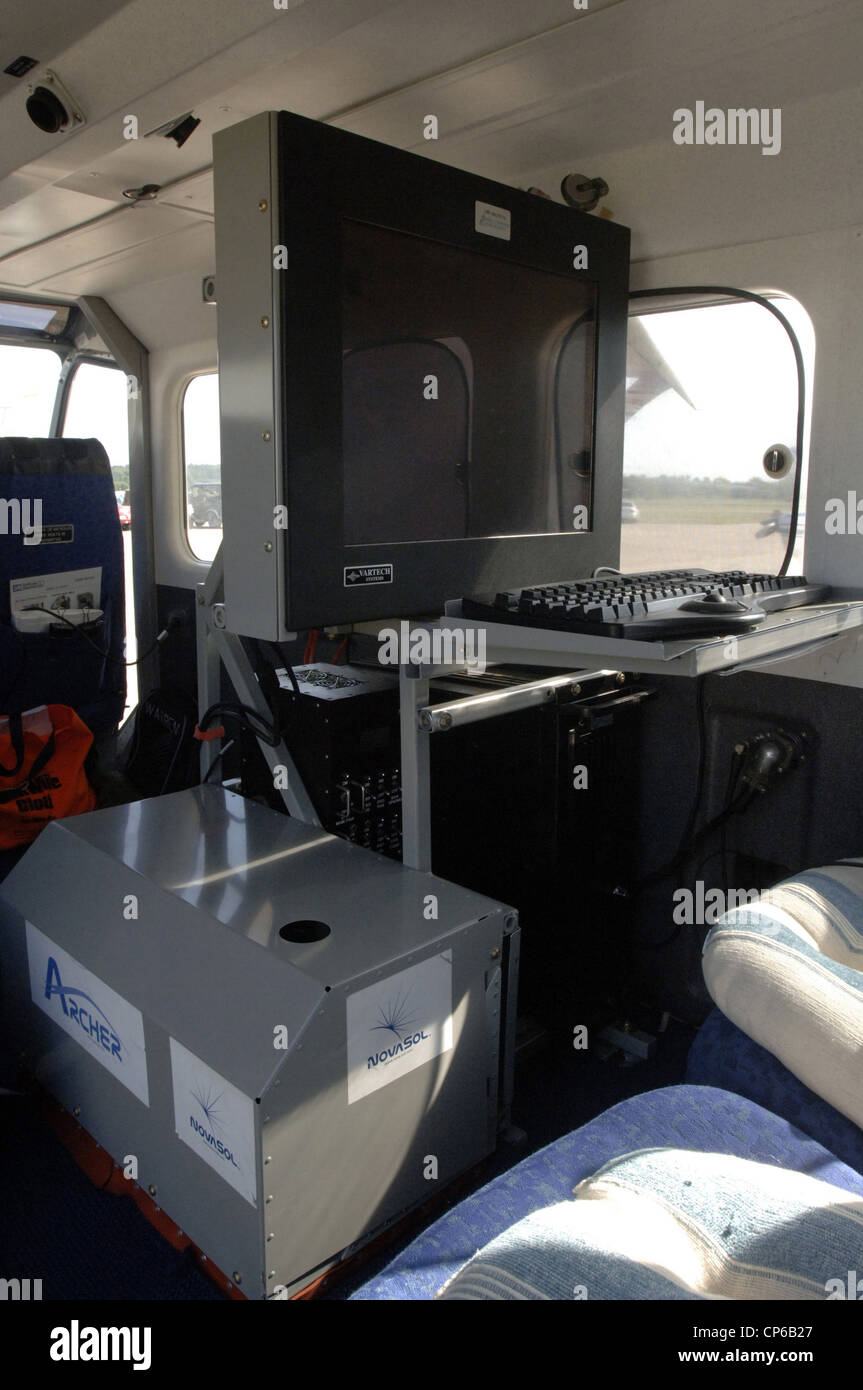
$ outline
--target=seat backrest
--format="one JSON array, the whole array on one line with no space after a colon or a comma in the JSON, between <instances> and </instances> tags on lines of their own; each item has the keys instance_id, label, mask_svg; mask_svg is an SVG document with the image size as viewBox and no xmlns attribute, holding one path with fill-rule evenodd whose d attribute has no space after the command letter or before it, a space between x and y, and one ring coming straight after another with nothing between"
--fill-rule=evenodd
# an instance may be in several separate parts
<instances>
[{"instance_id":1,"label":"seat backrest","mask_svg":"<svg viewBox=\"0 0 863 1390\"><path fill-rule=\"evenodd\" d=\"M97 439L0 437L0 714L16 713L43 703L70 704L96 735L117 729L125 705L125 593L123 541L111 468L105 450ZM33 594L33 603L40 603L38 578L69 574L68 599L57 602L57 609L91 606L104 610L101 622L87 632L89 643L81 631L58 623L59 630L25 633L14 630L11 619L12 585L17 599ZM80 572L96 570L98 575L87 580Z\"/></svg>"}]
</instances>

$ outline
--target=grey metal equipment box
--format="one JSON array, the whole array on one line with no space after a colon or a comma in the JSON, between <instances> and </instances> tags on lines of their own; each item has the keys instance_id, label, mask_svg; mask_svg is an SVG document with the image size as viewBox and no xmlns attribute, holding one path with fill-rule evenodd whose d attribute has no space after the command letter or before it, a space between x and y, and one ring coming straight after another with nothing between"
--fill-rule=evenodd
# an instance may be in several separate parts
<instances>
[{"instance_id":1,"label":"grey metal equipment box","mask_svg":"<svg viewBox=\"0 0 863 1390\"><path fill-rule=\"evenodd\" d=\"M495 1149L498 1128L505 962L517 959L517 915L502 904L356 847L214 786L50 823L1 887L0 912L4 1019L44 1085L119 1164L137 1160L137 1181L223 1272L250 1298L287 1297Z\"/></svg>"}]
</instances>

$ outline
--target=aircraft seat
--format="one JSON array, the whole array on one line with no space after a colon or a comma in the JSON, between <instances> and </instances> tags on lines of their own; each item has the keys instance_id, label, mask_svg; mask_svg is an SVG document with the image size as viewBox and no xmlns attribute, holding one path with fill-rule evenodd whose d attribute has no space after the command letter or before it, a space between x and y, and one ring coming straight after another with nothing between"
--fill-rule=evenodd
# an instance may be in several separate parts
<instances>
[{"instance_id":1,"label":"aircraft seat","mask_svg":"<svg viewBox=\"0 0 863 1390\"><path fill-rule=\"evenodd\" d=\"M125 591L123 543L111 469L104 447L95 439L1 437L0 442L0 488L6 532L0 540L0 714L18 713L42 704L58 703L72 706L97 737L115 732L122 718L125 701ZM65 603L74 608L82 597L104 611L102 619L84 631L58 623L52 632L18 632L11 623L10 585L15 581L34 581L37 577L99 570L99 600L87 581L70 582L70 598L57 600L57 611L62 615ZM39 518L40 543L27 543L27 535L13 533L22 520L30 527Z\"/></svg>"},{"instance_id":2,"label":"aircraft seat","mask_svg":"<svg viewBox=\"0 0 863 1390\"><path fill-rule=\"evenodd\" d=\"M863 1095L859 1065L863 1034L863 861L847 861L784 880L754 903L728 911L709 934L704 945L704 976L716 1005L691 1050L685 1085L644 1093L622 1103L530 1157L449 1211L352 1297L360 1300L453 1298L732 1299L858 1297L843 1286L844 1272L859 1267L863 1210Z\"/></svg>"},{"instance_id":3,"label":"aircraft seat","mask_svg":"<svg viewBox=\"0 0 863 1390\"><path fill-rule=\"evenodd\" d=\"M428 1300L440 1295L462 1298L668 1299L797 1297L828 1298L827 1283L859 1265L863 1176L789 1123L740 1096L711 1087L683 1085L643 1093L625 1101L531 1156L446 1213L351 1297L355 1300ZM737 1265L757 1266L749 1281L737 1281ZM679 1236L682 1229L697 1231L692 1242Z\"/></svg>"},{"instance_id":4,"label":"aircraft seat","mask_svg":"<svg viewBox=\"0 0 863 1390\"><path fill-rule=\"evenodd\" d=\"M863 1046L863 861L847 861L802 872L762 894L756 903L726 912L705 940L703 958L704 979L717 1008L751 1043L739 1040L718 1020L711 1020L706 1038L696 1040L695 1074L709 1075L717 1085L724 1074L705 1057L718 1035L730 1041L735 1052L734 1073L754 1099L803 1124L811 1132L863 1169L863 1086L860 1063Z\"/></svg>"}]
</instances>

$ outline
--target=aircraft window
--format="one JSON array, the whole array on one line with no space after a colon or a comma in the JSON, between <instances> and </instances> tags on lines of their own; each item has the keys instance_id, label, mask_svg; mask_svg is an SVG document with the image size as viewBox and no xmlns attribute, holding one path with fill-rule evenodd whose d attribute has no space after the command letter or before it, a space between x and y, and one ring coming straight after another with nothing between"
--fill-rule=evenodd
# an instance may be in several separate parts
<instances>
[{"instance_id":1,"label":"aircraft window","mask_svg":"<svg viewBox=\"0 0 863 1390\"><path fill-rule=\"evenodd\" d=\"M195 377L189 382L184 394L182 409L185 483L186 531L189 546L196 558L209 561L214 558L222 537L220 432L218 382L218 373L206 373Z\"/></svg>"},{"instance_id":2,"label":"aircraft window","mask_svg":"<svg viewBox=\"0 0 863 1390\"><path fill-rule=\"evenodd\" d=\"M75 369L66 405L62 435L71 438L98 438L105 448L114 473L115 491L126 491L129 487L129 469L128 392L126 375L116 367L83 361Z\"/></svg>"},{"instance_id":3,"label":"aircraft window","mask_svg":"<svg viewBox=\"0 0 863 1390\"><path fill-rule=\"evenodd\" d=\"M632 314L629 324L620 568L635 571L693 566L775 573L783 561L788 541L795 471L779 480L766 476L761 461L769 446L783 442L794 450L798 402L797 378L791 342L781 324L759 304L736 302ZM814 335L809 317L797 301L777 296L773 299L801 341L808 393L811 398ZM803 473L795 555L802 555L806 477Z\"/></svg>"},{"instance_id":4,"label":"aircraft window","mask_svg":"<svg viewBox=\"0 0 863 1390\"><path fill-rule=\"evenodd\" d=\"M126 629L126 661L133 662L137 655L131 531L133 520L130 504L128 390L126 374L117 367L82 361L75 369L68 394L62 431L63 438L97 438L103 444L111 465L124 546ZM127 712L137 704L137 667L127 666Z\"/></svg>"},{"instance_id":5,"label":"aircraft window","mask_svg":"<svg viewBox=\"0 0 863 1390\"><path fill-rule=\"evenodd\" d=\"M60 355L51 349L12 345L0 345L0 435L11 436L47 437L50 433L53 407L61 365Z\"/></svg>"}]
</instances>

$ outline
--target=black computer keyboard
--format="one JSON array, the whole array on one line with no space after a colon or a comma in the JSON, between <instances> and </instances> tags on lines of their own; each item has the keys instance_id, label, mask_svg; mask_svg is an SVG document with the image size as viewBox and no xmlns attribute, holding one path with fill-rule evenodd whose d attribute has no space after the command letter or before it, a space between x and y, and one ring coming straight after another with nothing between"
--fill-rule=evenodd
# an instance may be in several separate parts
<instances>
[{"instance_id":1,"label":"black computer keyboard","mask_svg":"<svg viewBox=\"0 0 863 1390\"><path fill-rule=\"evenodd\" d=\"M802 576L751 574L740 571L712 572L698 568L672 571L606 575L596 578L550 583L516 591L465 597L462 602L463 616L486 621L637 640L675 640L683 638L743 633L757 626L769 612L817 603L830 596L829 586L808 583Z\"/></svg>"}]
</instances>

